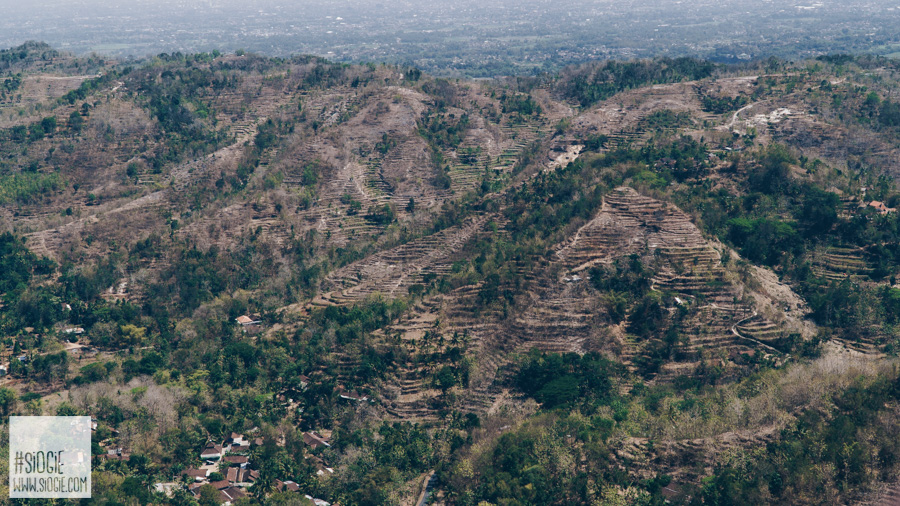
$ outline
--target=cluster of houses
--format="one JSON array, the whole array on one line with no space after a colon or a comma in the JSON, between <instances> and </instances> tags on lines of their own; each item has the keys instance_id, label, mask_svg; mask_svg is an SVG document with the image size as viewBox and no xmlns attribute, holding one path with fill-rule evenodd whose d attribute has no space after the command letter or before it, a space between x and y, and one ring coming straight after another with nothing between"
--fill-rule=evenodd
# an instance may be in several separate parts
<instances>
[{"instance_id":1,"label":"cluster of houses","mask_svg":"<svg viewBox=\"0 0 900 506\"><path fill-rule=\"evenodd\" d=\"M313 451L324 448L330 448L331 431L322 431L310 431L302 434L303 442ZM306 457L317 469L316 475L320 476L329 475L334 473L334 469L330 467L321 457L310 455Z\"/></svg>"},{"instance_id":2,"label":"cluster of houses","mask_svg":"<svg viewBox=\"0 0 900 506\"><path fill-rule=\"evenodd\" d=\"M190 467L182 471L182 475L192 482L186 487L195 496L199 496L201 488L205 485L209 485L216 489L220 504L229 505L239 498L248 496L246 489L259 479L260 471L250 468L249 449L263 445L263 438L259 437L248 439L242 434L232 433L220 444L210 441L201 451L199 456L205 463L198 468ZM304 442L313 449L330 446L328 442L330 435L325 435L315 432L310 432L303 435ZM275 487L277 491L295 492L300 493L300 487L293 481L275 480ZM321 475L333 473L333 469L329 467L318 457L310 457L318 469L317 474ZM318 506L329 506L329 502L309 496L305 497ZM221 474L222 479L211 481L214 472ZM282 437L276 444L285 445Z\"/></svg>"},{"instance_id":3,"label":"cluster of houses","mask_svg":"<svg viewBox=\"0 0 900 506\"><path fill-rule=\"evenodd\" d=\"M188 485L188 489L194 496L199 496L201 487L208 484L216 489L220 504L229 504L238 499L248 495L245 489L255 483L259 476L259 470L249 469L249 457L247 456L252 446L259 446L263 443L262 438L256 438L251 441L245 438L244 434L232 433L221 445L211 441L201 450L199 457L206 463L198 468L191 467L183 471L181 475L194 480ZM214 481L210 481L210 477L214 472L222 475L224 479Z\"/></svg>"},{"instance_id":4,"label":"cluster of houses","mask_svg":"<svg viewBox=\"0 0 900 506\"><path fill-rule=\"evenodd\" d=\"M116 445L115 441L119 434L119 431L110 427L105 430L109 431L110 437L99 441L97 444L107 452L96 456L96 460L122 461L126 461L130 458L130 454L120 446ZM98 429L98 420L92 416L90 421L93 441L97 439L96 433Z\"/></svg>"},{"instance_id":5,"label":"cluster of houses","mask_svg":"<svg viewBox=\"0 0 900 506\"><path fill-rule=\"evenodd\" d=\"M854 204L861 210L864 209L871 209L881 215L886 215L897 211L897 209L889 207L885 202L874 200L867 202L866 195L869 188L865 187L861 187L860 190L862 197L843 197L842 200L846 202L850 208ZM827 190L840 194L842 193L832 187Z\"/></svg>"},{"instance_id":6,"label":"cluster of houses","mask_svg":"<svg viewBox=\"0 0 900 506\"><path fill-rule=\"evenodd\" d=\"M232 433L221 444L210 440L198 454L203 464L185 469L181 474L188 489L195 497L199 497L202 487L208 485L215 488L220 505L229 505L250 494L246 490L259 480L260 472L250 467L250 449L263 445L263 437L246 438L244 434ZM113 436L99 443L106 451L94 458L103 461L128 461L131 453L115 443L116 430L108 428ZM313 451L330 447L331 431L306 431L302 436L304 444ZM251 314L238 317L236 321L248 334L260 331L262 321L259 315ZM356 403L371 401L368 395L339 386L336 391L340 398ZM314 465L318 476L332 475L335 471L320 456L310 455L306 458ZM274 480L275 489L281 492L302 493L299 484L289 480ZM78 343L67 342L66 350L73 354L96 353L94 348ZM155 489L169 495L183 484L173 483L155 483ZM84 329L79 327L67 327L62 329L62 333L71 337L83 335ZM327 501L304 494L305 498L319 506L331 506ZM306 376L300 376L300 390L304 390L314 381ZM96 431L98 427L97 419L91 418L91 430ZM285 443L283 436L276 443L282 447Z\"/></svg>"}]
</instances>

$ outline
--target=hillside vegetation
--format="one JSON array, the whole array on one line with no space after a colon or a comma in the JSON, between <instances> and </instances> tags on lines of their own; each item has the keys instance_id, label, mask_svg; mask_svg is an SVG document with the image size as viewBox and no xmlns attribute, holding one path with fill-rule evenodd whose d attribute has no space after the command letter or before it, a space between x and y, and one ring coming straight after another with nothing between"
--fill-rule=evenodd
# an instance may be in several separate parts
<instances>
[{"instance_id":1,"label":"hillside vegetation","mask_svg":"<svg viewBox=\"0 0 900 506\"><path fill-rule=\"evenodd\" d=\"M414 504L425 485L439 504L834 504L892 497L898 473L900 306L900 190L900 104L891 97L900 68L891 60L835 55L797 64L773 60L733 68L690 59L602 63L568 68L559 75L479 81L440 80L403 66L335 64L316 57L272 59L250 54L164 54L135 64L73 57L31 42L0 54L0 337L9 374L0 379L0 410L8 414L89 414L100 422L94 440L94 500L112 504L217 504L235 482L243 495L235 504L296 504L304 494L341 504ZM198 486L181 472L201 467L200 451L234 433L256 440L245 452L253 483L239 483L224 462ZM173 482L167 494L153 486Z\"/></svg>"}]
</instances>

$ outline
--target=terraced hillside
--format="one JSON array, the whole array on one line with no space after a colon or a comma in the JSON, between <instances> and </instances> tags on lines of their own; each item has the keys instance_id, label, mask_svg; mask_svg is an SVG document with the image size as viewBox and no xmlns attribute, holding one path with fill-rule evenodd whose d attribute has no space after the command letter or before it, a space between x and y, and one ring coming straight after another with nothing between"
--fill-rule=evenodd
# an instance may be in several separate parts
<instances>
[{"instance_id":1,"label":"terraced hillside","mask_svg":"<svg viewBox=\"0 0 900 506\"><path fill-rule=\"evenodd\" d=\"M813 259L816 273L831 281L840 281L847 278L866 278L872 270L864 256L864 251L860 248L851 248L835 246L831 246L814 254Z\"/></svg>"},{"instance_id":2,"label":"terraced hillside","mask_svg":"<svg viewBox=\"0 0 900 506\"><path fill-rule=\"evenodd\" d=\"M470 220L460 225L408 242L397 247L374 254L365 259L336 270L329 275L326 281L336 288L323 296L323 302L338 304L351 304L376 294L391 298L406 296L413 285L420 284L428 284L427 278L435 279L450 273L453 261L463 257L463 249L478 233L483 233L490 216L481 216Z\"/></svg>"},{"instance_id":3,"label":"terraced hillside","mask_svg":"<svg viewBox=\"0 0 900 506\"><path fill-rule=\"evenodd\" d=\"M259 483L293 483L342 504L408 503L425 480L446 504L554 504L541 493L561 485L562 504L702 497L706 503L740 489L755 498L800 497L787 483L809 456L829 463L793 483L819 483L832 503L852 502L848 484L892 480L897 449L868 434L894 434L896 330L900 324L899 192L890 177L900 133L887 61L821 59L805 67L769 62L734 68L687 60L595 64L549 76L472 82L431 78L404 66L337 65L315 57L269 59L254 55L174 54L130 66L27 57L2 86L25 86L0 102L0 225L0 260L9 274L0 278L0 329L8 374L0 382L8 413L81 413L100 418L111 442L148 458L151 478L178 483L181 461L200 467L194 442L256 433L245 464L267 475ZM98 468L116 491L126 466L108 457ZM264 501L273 491L243 483Z\"/></svg>"},{"instance_id":4,"label":"terraced hillside","mask_svg":"<svg viewBox=\"0 0 900 506\"><path fill-rule=\"evenodd\" d=\"M723 267L719 252L713 248L685 214L669 204L641 195L631 188L621 187L608 194L598 215L557 248L553 260L541 266L527 280L528 300L518 304L513 314L479 303L480 283L428 298L396 324L385 329L385 335L397 335L412 353L439 340L445 344L465 342L471 366L467 388L456 391L456 410L484 415L493 408L504 387L513 361L533 348L552 353L601 351L615 355L633 370L648 360L659 339L641 340L629 334L630 320L610 324L608 310L589 280L588 268L636 255L662 266L654 277L652 290L664 296L670 311L686 310L679 327L684 339L669 360L649 377L668 382L679 376L691 375L703 362L716 361L727 370L745 363L744 355L783 356L776 348L790 330L757 314L752 298L746 297L741 283ZM429 252L420 250L417 241L335 272L335 279L348 288L327 296L322 302L345 304L376 293L402 293L410 282L420 280L417 264L431 259ZM427 380L438 366L406 367L384 386L386 409L394 416L434 422L446 402ZM413 259L391 263L384 259L417 252ZM366 269L375 269L385 277L365 276ZM437 276L447 273L430 270Z\"/></svg>"},{"instance_id":5,"label":"terraced hillside","mask_svg":"<svg viewBox=\"0 0 900 506\"><path fill-rule=\"evenodd\" d=\"M757 332L746 332L747 325L735 327L753 312L753 304L745 300L744 288L734 275L727 272L721 261L721 253L712 247L684 213L670 205L641 195L631 188L618 188L605 197L602 211L556 252L559 262L568 269L566 280L578 279L577 283L587 283L587 268L600 264L608 265L617 259L630 255L654 257L661 265L653 279L653 290L672 298L674 312L680 307L687 308L687 314L682 322L685 338L680 352L684 358L682 362L664 366L661 375L684 374L701 359L722 358L727 361L757 349L762 352L774 351L761 342ZM646 345L625 334L623 355L632 361L640 356ZM769 322L765 322L770 337L785 332Z\"/></svg>"}]
</instances>

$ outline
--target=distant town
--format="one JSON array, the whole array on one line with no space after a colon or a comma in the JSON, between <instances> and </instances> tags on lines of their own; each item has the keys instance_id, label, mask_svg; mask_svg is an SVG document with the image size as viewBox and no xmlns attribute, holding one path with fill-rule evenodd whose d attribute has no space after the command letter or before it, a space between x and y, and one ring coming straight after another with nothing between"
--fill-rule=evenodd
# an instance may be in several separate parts
<instances>
[{"instance_id":1,"label":"distant town","mask_svg":"<svg viewBox=\"0 0 900 506\"><path fill-rule=\"evenodd\" d=\"M271 0L248 2L214 1L196 5L164 0L153 5L99 2L91 9L68 3L49 9L36 21L32 3L7 7L0 22L0 47L9 47L30 40L42 40L73 53L141 57L160 53L246 50L269 56L313 54L337 61L413 64L431 74L484 77L553 71L570 64L597 59L622 59L658 56L698 56L727 64L772 56L792 59L815 57L828 52L869 52L892 56L900 47L894 28L900 21L900 7L861 1L830 3L799 0L789 2L696 0L681 2L541 2L536 0L481 3L468 1L446 4L409 0L373 3L364 9L350 2L301 2L281 5Z\"/></svg>"}]
</instances>

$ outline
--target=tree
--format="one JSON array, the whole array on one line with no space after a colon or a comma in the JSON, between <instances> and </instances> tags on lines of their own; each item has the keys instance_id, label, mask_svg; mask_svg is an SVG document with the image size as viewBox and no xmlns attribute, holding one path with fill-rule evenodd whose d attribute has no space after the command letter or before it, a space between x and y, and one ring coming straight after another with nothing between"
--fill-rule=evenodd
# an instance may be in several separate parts
<instances>
[{"instance_id":1,"label":"tree","mask_svg":"<svg viewBox=\"0 0 900 506\"><path fill-rule=\"evenodd\" d=\"M885 126L891 127L900 125L900 104L894 103L886 99L881 105L878 118L880 123Z\"/></svg>"},{"instance_id":2,"label":"tree","mask_svg":"<svg viewBox=\"0 0 900 506\"><path fill-rule=\"evenodd\" d=\"M79 111L75 110L69 115L68 126L70 130L74 133L80 132L83 128L85 121L82 115Z\"/></svg>"},{"instance_id":3,"label":"tree","mask_svg":"<svg viewBox=\"0 0 900 506\"><path fill-rule=\"evenodd\" d=\"M51 326L62 318L59 299L52 294L45 286L36 290L30 290L23 294L16 305L16 312L20 320L22 326L30 326L36 329L43 329Z\"/></svg>"},{"instance_id":4,"label":"tree","mask_svg":"<svg viewBox=\"0 0 900 506\"><path fill-rule=\"evenodd\" d=\"M56 412L56 416L77 416L79 413L77 408L71 404L67 402L62 402L57 408Z\"/></svg>"},{"instance_id":5,"label":"tree","mask_svg":"<svg viewBox=\"0 0 900 506\"><path fill-rule=\"evenodd\" d=\"M25 407L26 413L30 416L38 416L42 414L42 401L39 397L35 399L32 399L26 402Z\"/></svg>"},{"instance_id":6,"label":"tree","mask_svg":"<svg viewBox=\"0 0 900 506\"><path fill-rule=\"evenodd\" d=\"M136 162L132 162L127 165L126 172L127 177L134 179L138 176L139 168L138 164Z\"/></svg>"},{"instance_id":7,"label":"tree","mask_svg":"<svg viewBox=\"0 0 900 506\"><path fill-rule=\"evenodd\" d=\"M409 67L406 72L406 78L411 81L415 82L419 80L422 74L421 70L415 67Z\"/></svg>"},{"instance_id":8,"label":"tree","mask_svg":"<svg viewBox=\"0 0 900 506\"><path fill-rule=\"evenodd\" d=\"M769 146L759 159L759 165L749 175L749 182L752 190L768 194L782 193L790 187L792 183L790 176L790 165L798 162L783 145L775 145Z\"/></svg>"},{"instance_id":9,"label":"tree","mask_svg":"<svg viewBox=\"0 0 900 506\"><path fill-rule=\"evenodd\" d=\"M396 218L393 208L388 203L381 206L374 206L370 207L369 211L365 216L366 219L380 225L386 225L392 223Z\"/></svg>"},{"instance_id":10,"label":"tree","mask_svg":"<svg viewBox=\"0 0 900 506\"><path fill-rule=\"evenodd\" d=\"M565 375L553 380L548 383L535 394L534 398L546 408L552 408L559 405L563 405L573 401L578 397L579 389L578 378L571 375Z\"/></svg>"},{"instance_id":11,"label":"tree","mask_svg":"<svg viewBox=\"0 0 900 506\"><path fill-rule=\"evenodd\" d=\"M218 506L220 503L218 499L218 492L213 486L209 484L204 484L200 489L199 497L198 501L201 506Z\"/></svg>"},{"instance_id":12,"label":"tree","mask_svg":"<svg viewBox=\"0 0 900 506\"><path fill-rule=\"evenodd\" d=\"M18 397L15 391L6 387L0 387L0 416L7 416L12 413L16 406L18 401Z\"/></svg>"},{"instance_id":13,"label":"tree","mask_svg":"<svg viewBox=\"0 0 900 506\"><path fill-rule=\"evenodd\" d=\"M434 375L434 382L435 386L445 393L457 383L456 377L453 370L450 366L444 366Z\"/></svg>"},{"instance_id":14,"label":"tree","mask_svg":"<svg viewBox=\"0 0 900 506\"><path fill-rule=\"evenodd\" d=\"M38 258L26 248L23 241L9 232L4 232L0 237L0 270L3 274L0 278L0 293L19 292L25 289L31 278L31 268Z\"/></svg>"},{"instance_id":15,"label":"tree","mask_svg":"<svg viewBox=\"0 0 900 506\"><path fill-rule=\"evenodd\" d=\"M135 345L139 344L144 340L146 332L146 328L131 324L120 326L120 332L123 345Z\"/></svg>"},{"instance_id":16,"label":"tree","mask_svg":"<svg viewBox=\"0 0 900 506\"><path fill-rule=\"evenodd\" d=\"M136 498L140 502L145 504L151 502L151 495L146 485L138 478L133 476L125 478L125 479L120 486L120 490L127 496Z\"/></svg>"},{"instance_id":17,"label":"tree","mask_svg":"<svg viewBox=\"0 0 900 506\"><path fill-rule=\"evenodd\" d=\"M729 231L729 239L739 248L742 255L755 262L764 263L768 265L775 265L780 261L783 254L796 252L799 242L799 237L793 224L775 219L760 218L755 220L744 218L736 218L728 221Z\"/></svg>"},{"instance_id":18,"label":"tree","mask_svg":"<svg viewBox=\"0 0 900 506\"><path fill-rule=\"evenodd\" d=\"M40 124L41 128L46 135L51 135L56 132L57 124L57 120L55 116L50 116L42 119Z\"/></svg>"},{"instance_id":19,"label":"tree","mask_svg":"<svg viewBox=\"0 0 900 506\"><path fill-rule=\"evenodd\" d=\"M807 235L812 236L826 233L830 231L838 219L837 209L840 204L840 200L837 194L831 192L827 192L814 187L809 187L805 193L800 219L803 226L806 230Z\"/></svg>"}]
</instances>

